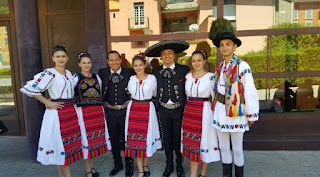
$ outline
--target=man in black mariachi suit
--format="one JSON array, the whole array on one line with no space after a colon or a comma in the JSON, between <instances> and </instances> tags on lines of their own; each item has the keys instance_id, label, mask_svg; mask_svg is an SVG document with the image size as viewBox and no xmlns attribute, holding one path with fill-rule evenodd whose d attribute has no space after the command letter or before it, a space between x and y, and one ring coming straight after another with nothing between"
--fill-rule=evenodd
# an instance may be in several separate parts
<instances>
[{"instance_id":1,"label":"man in black mariachi suit","mask_svg":"<svg viewBox=\"0 0 320 177\"><path fill-rule=\"evenodd\" d=\"M185 86L185 76L189 71L189 67L179 64L174 62L175 54L179 53L185 50L189 47L189 44L184 41L176 40L171 40L169 41L163 41L148 48L145 53L147 57L160 57L163 62L163 65L153 69L152 73L156 76L158 88L157 89L157 94L155 102L156 107L159 112L161 127L162 125L164 143L166 156L166 167L162 177L169 177L174 170L173 159L173 153L175 150L176 158L176 169L178 177L184 177L184 170L182 165L181 142L181 130L184 108L186 103Z\"/></svg>"},{"instance_id":2,"label":"man in black mariachi suit","mask_svg":"<svg viewBox=\"0 0 320 177\"><path fill-rule=\"evenodd\" d=\"M119 171L123 169L122 158L120 154L121 150L125 150L125 138L124 132L125 126L126 108L130 97L127 91L128 82L131 76L134 75L134 71L132 69L126 68L121 67L121 59L120 54L116 51L110 51L107 56L107 62L110 67L100 69L98 73L102 81L103 102L105 102L106 109L105 110L109 134L112 147L112 151L114 162L114 169L110 172L110 176L115 176ZM133 159L128 157L125 158L126 168L126 177L131 177L133 174Z\"/></svg>"}]
</instances>

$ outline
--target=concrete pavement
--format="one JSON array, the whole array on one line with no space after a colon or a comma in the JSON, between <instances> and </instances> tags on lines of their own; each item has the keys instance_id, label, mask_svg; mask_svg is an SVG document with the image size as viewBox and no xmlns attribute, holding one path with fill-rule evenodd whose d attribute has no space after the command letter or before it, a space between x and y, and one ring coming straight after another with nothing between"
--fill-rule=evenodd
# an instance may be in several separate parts
<instances>
[{"instance_id":1,"label":"concrete pavement","mask_svg":"<svg viewBox=\"0 0 320 177\"><path fill-rule=\"evenodd\" d=\"M245 151L245 177L316 177L320 176L320 151ZM27 147L26 137L8 136L0 136L0 177L58 177L58 169L54 166L47 166L37 163L33 163L29 160L26 147ZM149 165L152 177L161 177L165 166L165 156L164 151L158 151L151 159L150 157ZM101 177L108 177L110 172L113 167L112 155L110 152L100 157L96 158L95 162L95 166ZM208 164L207 177L222 177L222 171L221 162ZM71 166L71 172L73 177L85 177L85 170L82 160L79 160ZM185 159L184 164L186 176L187 177L189 176L189 161ZM123 170L115 177L124 177L124 170ZM137 168L135 163L134 177L137 176ZM172 177L176 177L176 171L170 176Z\"/></svg>"}]
</instances>

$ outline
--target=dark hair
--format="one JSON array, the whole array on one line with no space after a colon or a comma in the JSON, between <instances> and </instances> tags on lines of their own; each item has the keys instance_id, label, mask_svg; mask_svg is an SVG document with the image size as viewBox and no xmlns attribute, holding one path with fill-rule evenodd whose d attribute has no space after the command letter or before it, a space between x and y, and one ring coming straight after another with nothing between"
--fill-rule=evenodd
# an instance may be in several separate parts
<instances>
[{"instance_id":1,"label":"dark hair","mask_svg":"<svg viewBox=\"0 0 320 177\"><path fill-rule=\"evenodd\" d=\"M146 64L146 60L143 58L145 58L142 54L138 54L134 56L132 60L132 65L135 61L140 60L145 64Z\"/></svg>"},{"instance_id":2,"label":"dark hair","mask_svg":"<svg viewBox=\"0 0 320 177\"><path fill-rule=\"evenodd\" d=\"M61 51L65 52L67 55L67 48L65 46L61 45L59 45L55 46L52 50L52 57L56 52Z\"/></svg>"},{"instance_id":3,"label":"dark hair","mask_svg":"<svg viewBox=\"0 0 320 177\"><path fill-rule=\"evenodd\" d=\"M198 54L202 55L203 59L206 60L207 59L207 55L205 51L203 50L197 50L192 53L191 57L196 54Z\"/></svg>"},{"instance_id":4,"label":"dark hair","mask_svg":"<svg viewBox=\"0 0 320 177\"><path fill-rule=\"evenodd\" d=\"M91 56L88 52L81 52L78 56L78 63L80 63L82 58L86 57L90 58L90 61L91 59L92 61Z\"/></svg>"},{"instance_id":5,"label":"dark hair","mask_svg":"<svg viewBox=\"0 0 320 177\"><path fill-rule=\"evenodd\" d=\"M156 68L156 67L160 66L159 61L157 58L153 58L150 62L150 63L152 67L152 68Z\"/></svg>"},{"instance_id":6,"label":"dark hair","mask_svg":"<svg viewBox=\"0 0 320 177\"><path fill-rule=\"evenodd\" d=\"M107 61L109 58L109 54L114 54L114 53L118 55L121 60L121 56L118 51L112 50L109 52L108 51L107 57Z\"/></svg>"}]
</instances>

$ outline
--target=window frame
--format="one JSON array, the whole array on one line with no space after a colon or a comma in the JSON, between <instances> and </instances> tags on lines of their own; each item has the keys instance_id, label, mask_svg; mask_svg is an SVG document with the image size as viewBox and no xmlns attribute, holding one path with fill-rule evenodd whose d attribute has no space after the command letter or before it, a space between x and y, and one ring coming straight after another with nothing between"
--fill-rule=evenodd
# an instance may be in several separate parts
<instances>
[{"instance_id":1,"label":"window frame","mask_svg":"<svg viewBox=\"0 0 320 177\"><path fill-rule=\"evenodd\" d=\"M305 12L305 19L309 19L313 19L313 9L309 8L310 9L306 9ZM309 18L308 15L308 11L312 13L310 13L311 17Z\"/></svg>"},{"instance_id":2,"label":"window frame","mask_svg":"<svg viewBox=\"0 0 320 177\"><path fill-rule=\"evenodd\" d=\"M142 28L146 26L145 16L144 9L144 3L138 2L140 3L134 3L134 12L133 16L135 17L133 17L134 23L134 28ZM138 22L138 24L135 23Z\"/></svg>"},{"instance_id":3,"label":"window frame","mask_svg":"<svg viewBox=\"0 0 320 177\"><path fill-rule=\"evenodd\" d=\"M293 20L298 20L299 18L299 10L298 9L294 9L293 12Z\"/></svg>"}]
</instances>

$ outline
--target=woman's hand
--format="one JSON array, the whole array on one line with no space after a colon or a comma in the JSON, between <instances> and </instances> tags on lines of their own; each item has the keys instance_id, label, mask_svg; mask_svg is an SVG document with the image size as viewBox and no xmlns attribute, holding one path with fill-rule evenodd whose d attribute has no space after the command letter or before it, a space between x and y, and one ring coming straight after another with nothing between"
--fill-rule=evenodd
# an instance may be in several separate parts
<instances>
[{"instance_id":1,"label":"woman's hand","mask_svg":"<svg viewBox=\"0 0 320 177\"><path fill-rule=\"evenodd\" d=\"M48 99L41 95L35 95L34 98L35 98L45 105L46 108L49 109L61 109L65 106L62 105L65 103L61 102L52 102L51 99Z\"/></svg>"},{"instance_id":2,"label":"woman's hand","mask_svg":"<svg viewBox=\"0 0 320 177\"><path fill-rule=\"evenodd\" d=\"M65 106L63 104L65 103L61 102L54 102L48 101L45 105L46 108L49 109L61 109Z\"/></svg>"},{"instance_id":3,"label":"woman's hand","mask_svg":"<svg viewBox=\"0 0 320 177\"><path fill-rule=\"evenodd\" d=\"M251 127L254 123L256 121L248 121L249 127Z\"/></svg>"}]
</instances>

